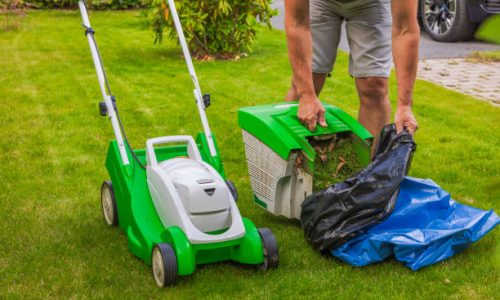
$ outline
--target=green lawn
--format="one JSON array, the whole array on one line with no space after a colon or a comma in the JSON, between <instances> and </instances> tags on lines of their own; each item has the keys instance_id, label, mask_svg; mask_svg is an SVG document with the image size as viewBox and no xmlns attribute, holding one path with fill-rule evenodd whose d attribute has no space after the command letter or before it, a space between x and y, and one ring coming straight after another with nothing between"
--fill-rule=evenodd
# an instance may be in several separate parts
<instances>
[{"instance_id":1,"label":"green lawn","mask_svg":"<svg viewBox=\"0 0 500 300\"><path fill-rule=\"evenodd\" d=\"M277 270L265 273L229 264L218 264L200 267L193 277L182 278L177 286L164 290L156 288L149 267L128 252L126 236L118 230L106 227L101 215L99 196L100 183L107 177L104 161L108 143L113 137L108 119L99 117L97 104L100 94L88 47L77 12L53 11L28 12L19 29L0 33L0 152L0 298L254 298L328 297L359 298L500 298L500 229L496 230L465 252L437 265L414 272L394 260L362 268L351 267L337 260L323 257L307 244L297 223L270 215L252 203L241 134L237 124L238 107L281 101L291 80L284 33L260 29L254 54L235 62L222 61L195 63L203 91L212 93L213 103L207 114L218 139L227 175L236 183L240 193L239 207L243 215L252 219L257 225L270 227L276 235L280 246L281 264ZM146 29L138 11L92 13L91 18L113 90L118 99L122 117L133 146L142 147L148 137L175 134L195 134L200 127L192 97L191 84L178 48L173 42L154 47L152 33ZM500 211L499 188L500 109L489 104L426 82L418 81L415 93L415 112L421 127L416 136L418 147L412 164L411 175L433 179L460 201L480 208ZM348 56L340 54L333 79L329 79L321 99L339 106L355 116L358 103L353 81L347 74ZM391 99L395 94L393 81Z\"/></svg>"}]
</instances>

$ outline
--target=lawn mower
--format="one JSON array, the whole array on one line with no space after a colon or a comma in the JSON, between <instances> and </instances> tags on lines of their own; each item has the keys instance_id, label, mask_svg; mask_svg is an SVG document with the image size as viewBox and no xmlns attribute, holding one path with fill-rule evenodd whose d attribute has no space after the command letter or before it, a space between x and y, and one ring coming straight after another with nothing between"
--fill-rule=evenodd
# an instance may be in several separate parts
<instances>
[{"instance_id":1,"label":"lawn mower","mask_svg":"<svg viewBox=\"0 0 500 300\"><path fill-rule=\"evenodd\" d=\"M209 95L202 95L191 58L173 0L168 0L169 7L179 38L188 70L194 84L194 96L203 128L196 138L189 136L169 136L147 139L145 150L135 150L131 147L122 125L115 100L111 92L87 13L86 5L82 0L78 3L97 75L103 100L99 104L100 114L109 118L116 138L110 142L105 165L111 178L101 186L101 203L105 222L111 226L119 226L128 237L128 247L131 252L146 263L152 265L153 277L160 288L176 283L177 277L192 274L197 265L225 261L233 261L243 264L255 265L265 270L277 267L279 259L277 243L271 231L266 228L257 229L250 219L242 218L237 207L237 190L230 180L226 180L216 141L210 130L205 110L210 103Z\"/></svg>"},{"instance_id":2,"label":"lawn mower","mask_svg":"<svg viewBox=\"0 0 500 300\"><path fill-rule=\"evenodd\" d=\"M318 146L325 145L329 148L333 148L341 139L347 139L351 144L360 167L367 166L370 161L370 148L373 138L371 134L357 121L338 107L325 103L325 118L328 126L324 128L319 126L314 132L309 131L299 120L297 116L298 102L292 102L281 103L241 108L238 113L238 121L242 130L248 168L255 203L273 214L295 219L300 219L301 205L305 198L313 193L313 184L316 165L319 152Z\"/></svg>"}]
</instances>

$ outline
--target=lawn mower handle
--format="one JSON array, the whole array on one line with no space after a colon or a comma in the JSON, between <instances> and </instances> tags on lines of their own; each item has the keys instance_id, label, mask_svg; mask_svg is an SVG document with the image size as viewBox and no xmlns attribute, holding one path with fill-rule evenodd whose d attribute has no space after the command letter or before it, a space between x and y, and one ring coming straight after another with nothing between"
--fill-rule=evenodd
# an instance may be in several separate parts
<instances>
[{"instance_id":1,"label":"lawn mower handle","mask_svg":"<svg viewBox=\"0 0 500 300\"><path fill-rule=\"evenodd\" d=\"M118 145L119 150L123 165L129 165L129 161L120 128L112 101L106 90L106 79L102 63L98 52L96 43L93 37L94 32L91 27L87 12L85 1L81 0L78 3L81 14L83 25L85 28L85 34L88 40L88 41L92 56L101 91L102 97L106 106L109 119L110 119L115 136L116 141Z\"/></svg>"},{"instance_id":2,"label":"lawn mower handle","mask_svg":"<svg viewBox=\"0 0 500 300\"><path fill-rule=\"evenodd\" d=\"M199 151L197 145L192 137L192 136L185 135L183 136L168 136L148 139L146 143L146 153L147 165L153 167L158 166L158 162L154 150L154 146L157 145L171 143L187 143L187 152L189 158L197 161L202 162L202 159Z\"/></svg>"},{"instance_id":3,"label":"lawn mower handle","mask_svg":"<svg viewBox=\"0 0 500 300\"><path fill-rule=\"evenodd\" d=\"M195 98L198 110L204 131L210 152L211 156L213 157L217 156L217 153L212 135L208 122L205 111L205 107L202 94L197 77L195 71L192 60L178 15L175 5L174 0L168 0L168 4L172 17L178 36L185 60L189 73L194 85L194 89L193 91Z\"/></svg>"}]
</instances>

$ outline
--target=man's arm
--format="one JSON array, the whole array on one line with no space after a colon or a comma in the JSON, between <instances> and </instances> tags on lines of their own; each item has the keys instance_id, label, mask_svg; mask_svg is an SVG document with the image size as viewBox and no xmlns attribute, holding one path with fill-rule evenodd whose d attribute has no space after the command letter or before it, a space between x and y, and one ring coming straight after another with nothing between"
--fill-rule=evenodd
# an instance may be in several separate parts
<instances>
[{"instance_id":1,"label":"man's arm","mask_svg":"<svg viewBox=\"0 0 500 300\"><path fill-rule=\"evenodd\" d=\"M417 8L418 0L393 0L391 5L393 21L392 30L392 50L396 73L398 92L397 110L395 116L395 121L398 133L406 127L412 135L418 127L418 125L411 109L412 103L413 89L416 77L418 64L418 55L420 32L417 17Z\"/></svg>"},{"instance_id":2,"label":"man's arm","mask_svg":"<svg viewBox=\"0 0 500 300\"><path fill-rule=\"evenodd\" d=\"M298 117L311 131L315 129L318 122L323 127L327 126L324 118L325 110L316 96L312 76L312 39L310 29L309 1L305 0L285 0L285 28L287 39L288 52L293 74L292 80L298 94L299 102Z\"/></svg>"}]
</instances>

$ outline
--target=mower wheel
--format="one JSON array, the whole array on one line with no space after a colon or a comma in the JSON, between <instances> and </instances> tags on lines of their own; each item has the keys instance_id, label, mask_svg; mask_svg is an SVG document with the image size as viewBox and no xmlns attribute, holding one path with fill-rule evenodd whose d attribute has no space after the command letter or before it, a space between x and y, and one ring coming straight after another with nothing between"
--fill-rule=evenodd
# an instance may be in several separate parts
<instances>
[{"instance_id":1,"label":"mower wheel","mask_svg":"<svg viewBox=\"0 0 500 300\"><path fill-rule=\"evenodd\" d=\"M178 268L176 255L174 250L169 243L162 243L156 245L153 250L152 255L152 270L154 278L158 287L163 288L175 284L177 280L178 274Z\"/></svg>"},{"instance_id":2,"label":"mower wheel","mask_svg":"<svg viewBox=\"0 0 500 300\"><path fill-rule=\"evenodd\" d=\"M261 269L266 270L273 268L277 268L279 263L279 257L278 248L275 236L270 229L266 228L259 228L258 230L263 246L264 262L261 266Z\"/></svg>"},{"instance_id":3,"label":"mower wheel","mask_svg":"<svg viewBox=\"0 0 500 300\"><path fill-rule=\"evenodd\" d=\"M118 214L116 200L114 192L112 185L112 181L107 180L102 183L101 189L101 205L105 221L107 225L114 227L118 225Z\"/></svg>"},{"instance_id":4,"label":"mower wheel","mask_svg":"<svg viewBox=\"0 0 500 300\"><path fill-rule=\"evenodd\" d=\"M236 203L238 199L238 192L236 187L232 181L228 179L225 181L235 201Z\"/></svg>"}]
</instances>

